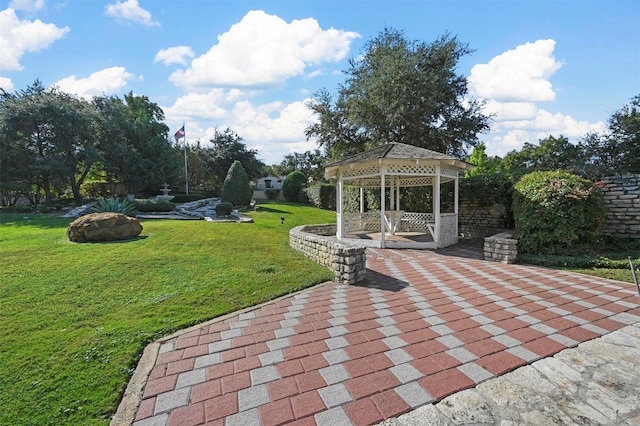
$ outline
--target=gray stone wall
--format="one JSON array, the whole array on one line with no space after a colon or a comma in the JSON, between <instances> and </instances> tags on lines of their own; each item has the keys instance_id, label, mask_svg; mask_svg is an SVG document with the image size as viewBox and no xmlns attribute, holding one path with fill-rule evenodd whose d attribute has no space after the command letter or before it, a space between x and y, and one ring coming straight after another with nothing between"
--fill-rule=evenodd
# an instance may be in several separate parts
<instances>
[{"instance_id":1,"label":"gray stone wall","mask_svg":"<svg viewBox=\"0 0 640 426\"><path fill-rule=\"evenodd\" d=\"M484 256L485 260L510 264L515 262L517 255L517 240L513 238L513 233L509 232L504 232L485 238L484 241Z\"/></svg>"},{"instance_id":2,"label":"gray stone wall","mask_svg":"<svg viewBox=\"0 0 640 426\"><path fill-rule=\"evenodd\" d=\"M460 236L465 239L482 238L502 232L506 230L508 226L507 210L505 206L501 204L494 204L490 206L483 206L480 202L461 199L459 201L459 210L458 223Z\"/></svg>"},{"instance_id":3,"label":"gray stone wall","mask_svg":"<svg viewBox=\"0 0 640 426\"><path fill-rule=\"evenodd\" d=\"M636 239L640 238L640 174L627 175L608 177L602 179L598 184L602 188L606 212L606 216L604 234L607 235L620 238L631 238Z\"/></svg>"},{"instance_id":4,"label":"gray stone wall","mask_svg":"<svg viewBox=\"0 0 640 426\"><path fill-rule=\"evenodd\" d=\"M333 271L335 281L344 284L353 284L366 278L366 262L365 247L348 244L335 239L336 229L336 224L323 224L321 225L309 225L299 226L291 229L289 234L291 247L320 264L326 266Z\"/></svg>"}]
</instances>

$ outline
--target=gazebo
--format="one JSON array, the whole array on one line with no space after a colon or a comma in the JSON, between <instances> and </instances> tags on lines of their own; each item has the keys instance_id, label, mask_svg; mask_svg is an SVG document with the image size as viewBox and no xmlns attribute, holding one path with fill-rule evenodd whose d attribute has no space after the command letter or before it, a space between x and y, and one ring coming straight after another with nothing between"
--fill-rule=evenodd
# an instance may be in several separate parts
<instances>
[{"instance_id":1,"label":"gazebo","mask_svg":"<svg viewBox=\"0 0 640 426\"><path fill-rule=\"evenodd\" d=\"M337 195L336 199L337 223L336 237L340 240L358 239L360 244L372 247L432 249L445 247L458 242L458 184L460 172L475 167L454 157L430 150L401 143L389 143L329 165L325 169L325 178L337 180ZM401 210L400 195L400 187L432 186L433 190L431 212L409 212ZM359 187L359 203L360 207L358 212L345 212L344 205L345 186ZM380 188L380 211L365 211L365 196L363 191L367 188ZM441 186L453 180L453 211L441 211Z\"/></svg>"}]
</instances>

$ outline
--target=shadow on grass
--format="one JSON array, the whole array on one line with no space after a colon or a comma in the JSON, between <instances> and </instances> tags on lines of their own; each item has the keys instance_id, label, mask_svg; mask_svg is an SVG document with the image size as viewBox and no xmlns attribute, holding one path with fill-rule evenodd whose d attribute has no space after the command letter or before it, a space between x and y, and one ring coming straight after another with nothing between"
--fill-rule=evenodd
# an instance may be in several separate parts
<instances>
[{"instance_id":1,"label":"shadow on grass","mask_svg":"<svg viewBox=\"0 0 640 426\"><path fill-rule=\"evenodd\" d=\"M42 228L45 229L65 228L76 218L63 218L58 215L40 214L33 215L27 214L4 214L0 213L0 226L10 226L21 227L25 226Z\"/></svg>"},{"instance_id":2,"label":"shadow on grass","mask_svg":"<svg viewBox=\"0 0 640 426\"><path fill-rule=\"evenodd\" d=\"M262 211L263 212L267 212L285 214L293 214L290 212L281 210L268 207L264 207L263 205L258 205L259 209L258 212Z\"/></svg>"},{"instance_id":3,"label":"shadow on grass","mask_svg":"<svg viewBox=\"0 0 640 426\"><path fill-rule=\"evenodd\" d=\"M95 241L79 242L70 241L71 243L78 244L122 244L127 243L134 242L146 239L149 237L147 236L140 236L131 239L123 240L99 241Z\"/></svg>"}]
</instances>

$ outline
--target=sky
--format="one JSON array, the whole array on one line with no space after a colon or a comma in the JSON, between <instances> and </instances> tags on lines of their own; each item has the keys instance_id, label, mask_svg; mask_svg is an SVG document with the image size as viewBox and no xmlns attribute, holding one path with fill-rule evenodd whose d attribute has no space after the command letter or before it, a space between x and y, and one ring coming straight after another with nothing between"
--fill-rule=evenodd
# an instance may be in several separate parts
<instances>
[{"instance_id":1,"label":"sky","mask_svg":"<svg viewBox=\"0 0 640 426\"><path fill-rule=\"evenodd\" d=\"M474 50L458 62L457 72L468 79L469 99L485 100L485 114L493 114L491 130L478 136L491 156L500 156L551 135L566 137L575 144L587 133L604 131L611 115L640 93L640 1L636 0L394 0L105 0L0 0L0 88L10 92L24 90L38 78L45 87L57 86L62 91L89 99L102 95L143 94L162 108L172 136L184 123L187 143L208 144L215 130L231 129L268 165L279 164L286 154L318 148L303 132L316 119L305 104L322 88L335 95L345 80L350 61L363 53L364 45L387 27L402 31L406 39L429 43L448 33Z\"/></svg>"}]
</instances>

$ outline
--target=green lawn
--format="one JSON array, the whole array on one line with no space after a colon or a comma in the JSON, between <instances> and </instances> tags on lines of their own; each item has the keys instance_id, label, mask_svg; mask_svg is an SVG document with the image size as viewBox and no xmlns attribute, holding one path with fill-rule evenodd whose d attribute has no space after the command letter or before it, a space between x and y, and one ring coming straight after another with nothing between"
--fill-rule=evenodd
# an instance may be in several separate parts
<instances>
[{"instance_id":1,"label":"green lawn","mask_svg":"<svg viewBox=\"0 0 640 426\"><path fill-rule=\"evenodd\" d=\"M335 222L335 213L306 206L283 203L261 204L260 211L246 213L255 220L255 224L215 223L200 221L142 220L142 238L133 241L95 244L78 244L67 241L66 229L70 220L47 216L0 215L0 425L75 425L108 424L145 344L179 329L331 279L331 271L309 260L289 247L288 232L292 227L303 224Z\"/></svg>"}]
</instances>

